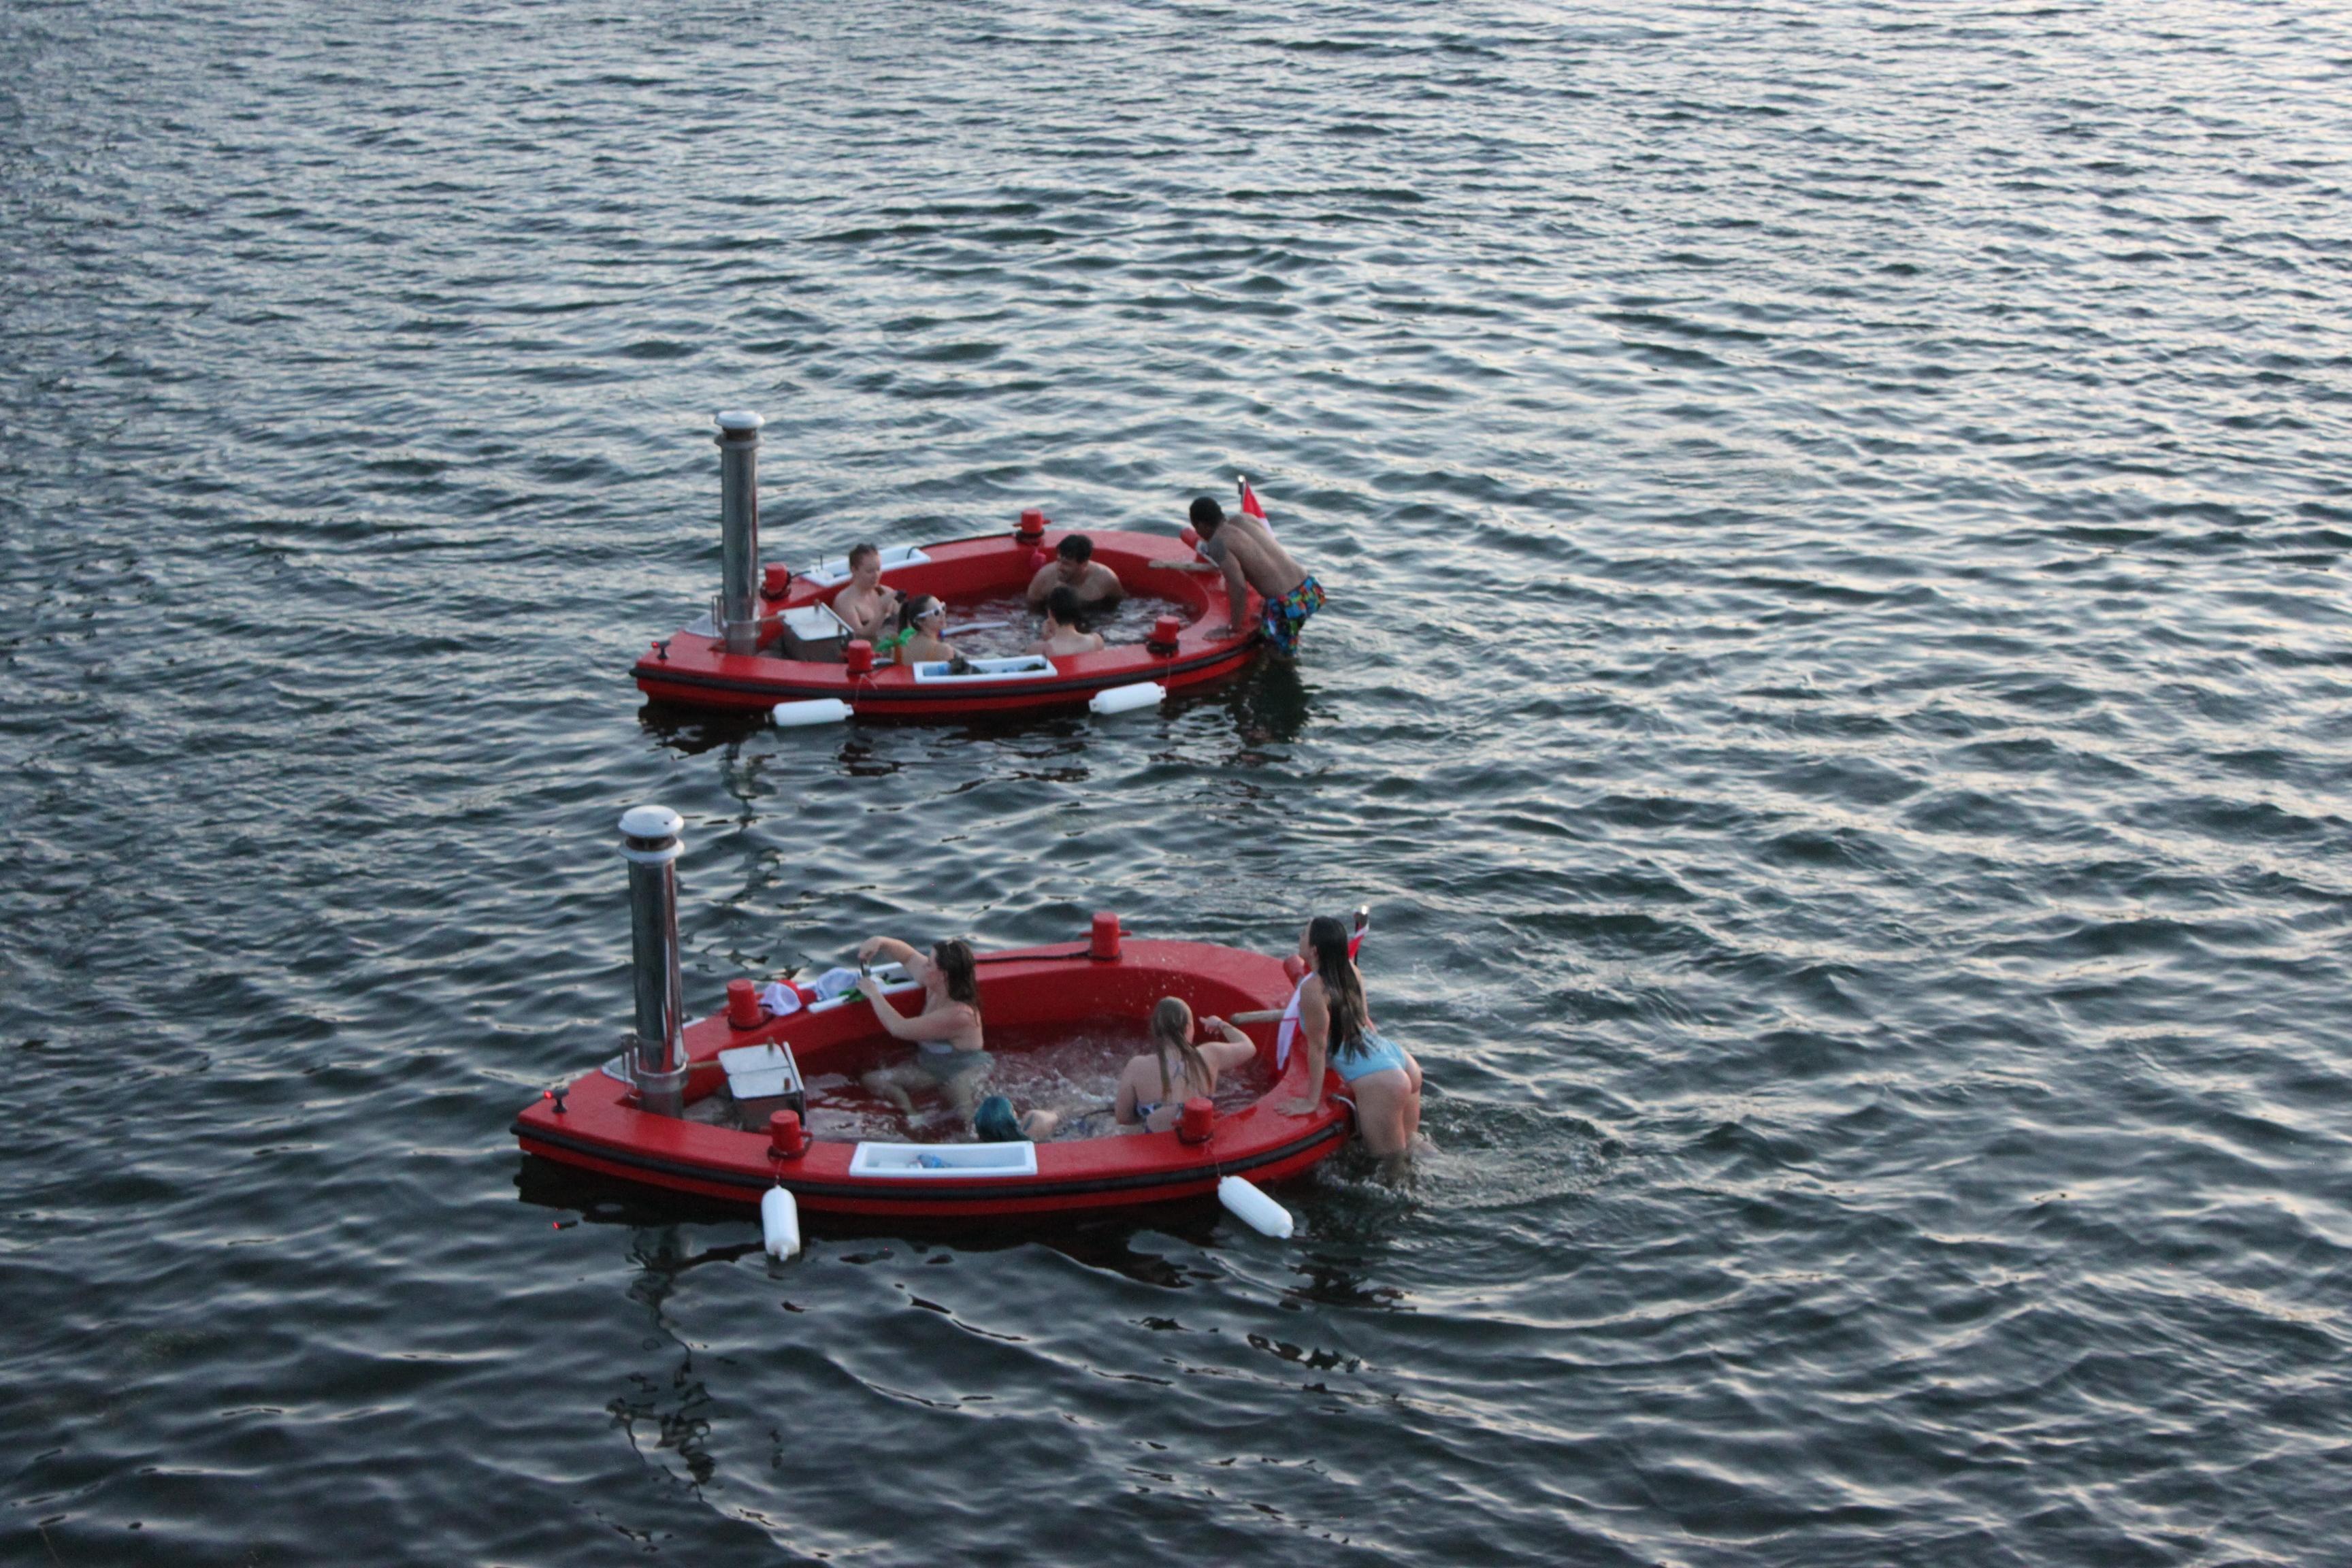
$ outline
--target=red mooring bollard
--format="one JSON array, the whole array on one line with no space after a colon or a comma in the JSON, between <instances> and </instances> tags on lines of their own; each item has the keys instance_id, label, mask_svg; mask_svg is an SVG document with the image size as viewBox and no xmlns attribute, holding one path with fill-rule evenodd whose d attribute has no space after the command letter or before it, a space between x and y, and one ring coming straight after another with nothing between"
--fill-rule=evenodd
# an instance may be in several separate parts
<instances>
[{"instance_id":1,"label":"red mooring bollard","mask_svg":"<svg viewBox=\"0 0 2352 1568\"><path fill-rule=\"evenodd\" d=\"M1118 917L1115 912L1097 912L1092 918L1090 956L1097 960L1115 960L1119 957L1121 934Z\"/></svg>"},{"instance_id":2,"label":"red mooring bollard","mask_svg":"<svg viewBox=\"0 0 2352 1568\"><path fill-rule=\"evenodd\" d=\"M1182 1107L1177 1131L1181 1142L1196 1144L1207 1142L1213 1132L1214 1109L1212 1100L1204 1097L1194 1097L1186 1100Z\"/></svg>"},{"instance_id":3,"label":"red mooring bollard","mask_svg":"<svg viewBox=\"0 0 2352 1568\"><path fill-rule=\"evenodd\" d=\"M727 1015L730 1026L739 1030L756 1028L765 1021L765 1015L758 998L758 986L749 978L737 978L729 982L727 988Z\"/></svg>"},{"instance_id":4,"label":"red mooring bollard","mask_svg":"<svg viewBox=\"0 0 2352 1568\"><path fill-rule=\"evenodd\" d=\"M800 1116L787 1108L773 1112L769 1120L772 1152L775 1157L789 1158L800 1156L806 1148L806 1136Z\"/></svg>"}]
</instances>

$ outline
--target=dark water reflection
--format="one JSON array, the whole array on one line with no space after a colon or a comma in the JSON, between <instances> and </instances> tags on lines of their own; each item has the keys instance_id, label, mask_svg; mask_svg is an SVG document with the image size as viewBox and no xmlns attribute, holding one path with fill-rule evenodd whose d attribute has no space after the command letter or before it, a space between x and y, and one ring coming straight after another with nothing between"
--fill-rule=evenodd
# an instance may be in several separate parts
<instances>
[{"instance_id":1,"label":"dark water reflection","mask_svg":"<svg viewBox=\"0 0 2352 1568\"><path fill-rule=\"evenodd\" d=\"M2309 1563L2342 1554L2352 1089L2343 1054L2352 675L2341 574L2352 534L2342 18L2315 7L1806 8L923 7L151 8L53 3L0 11L0 1039L12 1132L0 1148L6 1560L57 1563L1127 1562ZM772 1264L748 1216L596 1186L519 1159L513 1110L615 1047L628 997L616 813L649 798L684 812L689 1001L746 969L835 959L868 931L1054 942L1113 908L1142 932L1287 948L1305 912L1373 904L1372 1005L1427 1065L1434 1153L1402 1185L1349 1158L1291 1189L1301 1234L1277 1246L1209 1209L982 1235L813 1226L807 1258ZM1245 470L1333 594L1300 661L1122 719L788 731L641 706L626 668L718 581L711 410L765 411L763 525L783 558L996 528L1029 504L1074 527L1162 529Z\"/></svg>"}]
</instances>

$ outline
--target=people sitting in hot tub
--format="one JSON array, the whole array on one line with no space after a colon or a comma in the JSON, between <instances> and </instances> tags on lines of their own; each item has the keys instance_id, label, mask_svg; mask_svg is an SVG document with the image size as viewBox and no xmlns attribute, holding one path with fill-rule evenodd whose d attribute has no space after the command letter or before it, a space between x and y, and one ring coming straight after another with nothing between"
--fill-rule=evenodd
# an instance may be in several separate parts
<instances>
[{"instance_id":1,"label":"people sitting in hot tub","mask_svg":"<svg viewBox=\"0 0 2352 1568\"><path fill-rule=\"evenodd\" d=\"M852 580L839 591L831 604L835 614L848 626L851 636L878 646L898 626L900 595L880 584L881 562L878 547L869 541L853 544L847 558Z\"/></svg>"},{"instance_id":2,"label":"people sitting in hot tub","mask_svg":"<svg viewBox=\"0 0 2352 1568\"><path fill-rule=\"evenodd\" d=\"M1228 1021L1213 1016L1201 1020L1200 1025L1223 1037L1194 1044L1194 1016L1187 1004L1176 997L1165 997L1158 1003L1150 1024L1152 1052L1132 1058L1119 1075L1113 1116L1121 1132L1162 1131L1177 1124L1186 1099L1212 1096L1220 1073L1250 1060L1256 1051L1253 1043Z\"/></svg>"},{"instance_id":3,"label":"people sitting in hot tub","mask_svg":"<svg viewBox=\"0 0 2352 1568\"><path fill-rule=\"evenodd\" d=\"M897 663L910 666L919 661L953 660L959 652L940 637L946 619L946 606L931 595L915 595L907 600L900 613L901 629L876 647L878 655L886 644L894 645Z\"/></svg>"},{"instance_id":4,"label":"people sitting in hot tub","mask_svg":"<svg viewBox=\"0 0 2352 1568\"><path fill-rule=\"evenodd\" d=\"M1045 605L1055 589L1066 587L1076 595L1084 611L1099 614L1116 607L1125 595L1118 575L1101 563L1092 562L1092 542L1083 534L1071 533L1060 540L1054 558L1037 571L1026 591L1026 603L1034 609Z\"/></svg>"},{"instance_id":5,"label":"people sitting in hot tub","mask_svg":"<svg viewBox=\"0 0 2352 1568\"><path fill-rule=\"evenodd\" d=\"M861 986L880 1026L895 1038L916 1042L913 1061L868 1072L862 1080L866 1089L912 1115L912 1091L940 1089L960 1117L969 1123L973 1118L991 1062L984 1047L972 949L961 940L950 939L935 943L927 957L904 942L878 935L867 938L858 951L862 963L877 958L898 962L923 988L923 1008L915 1016L902 1015L877 984Z\"/></svg>"},{"instance_id":6,"label":"people sitting in hot tub","mask_svg":"<svg viewBox=\"0 0 2352 1568\"><path fill-rule=\"evenodd\" d=\"M1044 636L1026 650L1031 654L1053 658L1099 651L1107 646L1102 635L1084 629L1084 612L1076 595L1068 587L1056 588L1046 599L1043 629Z\"/></svg>"},{"instance_id":7,"label":"people sitting in hot tub","mask_svg":"<svg viewBox=\"0 0 2352 1568\"><path fill-rule=\"evenodd\" d=\"M1385 1158L1407 1153L1417 1137L1422 1106L1422 1072L1411 1055L1378 1033L1370 1016L1359 971L1348 952L1348 928L1335 917L1317 916L1309 922L1300 941L1299 955L1310 967L1299 993L1300 1027L1306 1038L1308 1096L1286 1101L1279 1109L1290 1114L1312 1114L1322 1103L1327 1063L1337 1070L1353 1101L1357 1129L1370 1152Z\"/></svg>"}]
</instances>

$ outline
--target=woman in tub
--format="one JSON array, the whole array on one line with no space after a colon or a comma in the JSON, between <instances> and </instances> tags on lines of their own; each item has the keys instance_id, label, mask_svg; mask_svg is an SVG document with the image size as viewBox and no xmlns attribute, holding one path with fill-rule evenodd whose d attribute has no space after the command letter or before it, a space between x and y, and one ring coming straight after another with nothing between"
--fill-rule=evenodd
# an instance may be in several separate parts
<instances>
[{"instance_id":1,"label":"woman in tub","mask_svg":"<svg viewBox=\"0 0 2352 1568\"><path fill-rule=\"evenodd\" d=\"M1162 1131L1178 1123L1185 1100L1213 1095L1219 1074L1254 1058L1255 1046L1228 1021L1212 1016L1199 1022L1223 1037L1194 1045L1194 1016L1187 1003L1171 996L1159 1001L1150 1020L1152 1052L1131 1058L1120 1074L1114 1103L1114 1116L1121 1132Z\"/></svg>"},{"instance_id":2,"label":"woman in tub","mask_svg":"<svg viewBox=\"0 0 2352 1568\"><path fill-rule=\"evenodd\" d=\"M984 1046L973 952L968 943L952 938L934 944L928 958L909 944L891 938L873 935L858 949L861 962L897 960L923 988L921 1012L912 1016L900 1014L878 983L861 984L878 1024L895 1038L916 1043L913 1061L865 1073L864 1087L908 1115L914 1111L910 1091L938 1088L967 1123L973 1119L992 1062Z\"/></svg>"}]
</instances>

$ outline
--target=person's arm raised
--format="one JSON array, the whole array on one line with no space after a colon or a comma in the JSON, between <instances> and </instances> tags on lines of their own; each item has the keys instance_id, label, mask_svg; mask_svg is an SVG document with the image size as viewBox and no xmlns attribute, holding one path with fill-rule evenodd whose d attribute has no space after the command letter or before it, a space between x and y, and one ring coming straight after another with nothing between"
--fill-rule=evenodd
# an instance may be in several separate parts
<instances>
[{"instance_id":1,"label":"person's arm raised","mask_svg":"<svg viewBox=\"0 0 2352 1568\"><path fill-rule=\"evenodd\" d=\"M920 957L911 945L897 939L877 935L867 937L858 949L858 958L861 963L869 963L878 955L887 954L888 960L904 963Z\"/></svg>"},{"instance_id":2,"label":"person's arm raised","mask_svg":"<svg viewBox=\"0 0 2352 1568\"><path fill-rule=\"evenodd\" d=\"M1300 997L1300 1029L1305 1037L1308 1095L1285 1102L1279 1109L1288 1114L1310 1114L1319 1108L1323 1100L1328 1062L1328 1008L1322 997L1320 984L1310 983L1310 987Z\"/></svg>"}]
</instances>

